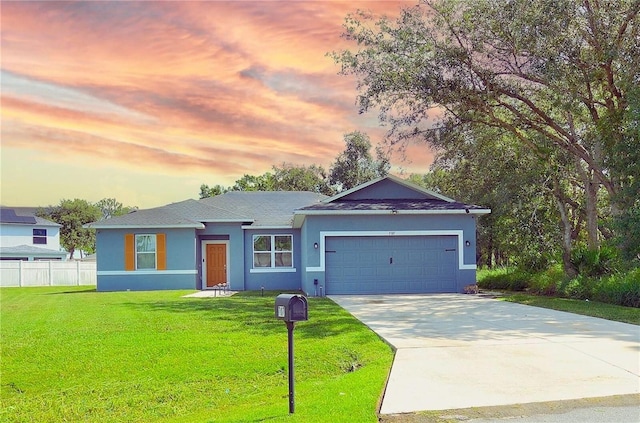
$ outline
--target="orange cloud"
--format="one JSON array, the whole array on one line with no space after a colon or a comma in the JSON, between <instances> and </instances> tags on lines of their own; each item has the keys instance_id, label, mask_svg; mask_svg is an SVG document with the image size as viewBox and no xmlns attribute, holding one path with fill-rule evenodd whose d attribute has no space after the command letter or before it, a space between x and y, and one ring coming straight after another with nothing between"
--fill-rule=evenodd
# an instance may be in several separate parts
<instances>
[{"instance_id":1,"label":"orange cloud","mask_svg":"<svg viewBox=\"0 0 640 423\"><path fill-rule=\"evenodd\" d=\"M1 158L8 161L15 150L49 151L48 160L63 163L98 160L151 173L161 171L165 178L186 172L208 184L237 179L245 173L259 174L282 162L328 165L343 148L343 134L357 129L369 133L375 142L384 136L374 116L359 116L355 107L355 80L337 75L338 69L325 53L347 46L340 36L345 15L359 8L394 15L401 6L413 5L415 1L197 2L43 2L2 2L2 145L8 147ZM87 165L87 176L103 179L98 170ZM20 202L38 204L37 197ZM81 192L59 196L82 197Z\"/></svg>"}]
</instances>

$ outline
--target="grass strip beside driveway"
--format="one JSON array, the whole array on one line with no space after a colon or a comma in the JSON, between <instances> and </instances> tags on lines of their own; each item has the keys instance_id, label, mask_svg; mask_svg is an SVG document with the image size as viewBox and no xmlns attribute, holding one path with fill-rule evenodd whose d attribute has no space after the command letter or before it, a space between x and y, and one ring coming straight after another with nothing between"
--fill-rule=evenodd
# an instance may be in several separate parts
<instances>
[{"instance_id":1,"label":"grass strip beside driveway","mask_svg":"<svg viewBox=\"0 0 640 423\"><path fill-rule=\"evenodd\" d=\"M0 366L2 407L0 422L50 421L101 422L246 422L250 421L377 422L376 409L392 362L393 352L379 337L329 299L309 298L309 321L298 323L294 332L296 371L296 414L288 416L287 333L284 323L274 318L275 293L243 293L223 298L181 298L187 291L122 292L98 293L85 287L58 287L54 288L4 288L0 290L2 355Z\"/></svg>"},{"instance_id":2,"label":"grass strip beside driveway","mask_svg":"<svg viewBox=\"0 0 640 423\"><path fill-rule=\"evenodd\" d=\"M577 314L638 325L640 325L640 308L627 307L592 301L579 300L553 297L540 296L524 294L505 294L504 300L517 303L568 312Z\"/></svg>"}]
</instances>

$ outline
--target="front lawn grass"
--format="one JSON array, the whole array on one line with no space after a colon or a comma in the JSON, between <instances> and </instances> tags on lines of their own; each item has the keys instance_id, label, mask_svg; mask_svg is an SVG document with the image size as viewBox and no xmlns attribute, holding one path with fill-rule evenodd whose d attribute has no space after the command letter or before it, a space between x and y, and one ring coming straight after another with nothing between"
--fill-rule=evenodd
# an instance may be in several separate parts
<instances>
[{"instance_id":1,"label":"front lawn grass","mask_svg":"<svg viewBox=\"0 0 640 423\"><path fill-rule=\"evenodd\" d=\"M635 308L609 304L595 301L590 301L523 294L505 295L504 300L528 305L546 308L610 320L633 324L640 325L640 308Z\"/></svg>"},{"instance_id":2,"label":"front lawn grass","mask_svg":"<svg viewBox=\"0 0 640 423\"><path fill-rule=\"evenodd\" d=\"M347 422L377 422L376 410L393 358L393 351L371 331L329 299L309 297L309 321L297 323L294 333L295 345L296 413L288 415L287 334L285 324L274 318L275 293L244 293L222 298L182 298L186 291L125 292L99 293L84 287L59 287L55 288L4 288L0 290L1 380L0 422L239 422L262 421Z\"/></svg>"}]
</instances>

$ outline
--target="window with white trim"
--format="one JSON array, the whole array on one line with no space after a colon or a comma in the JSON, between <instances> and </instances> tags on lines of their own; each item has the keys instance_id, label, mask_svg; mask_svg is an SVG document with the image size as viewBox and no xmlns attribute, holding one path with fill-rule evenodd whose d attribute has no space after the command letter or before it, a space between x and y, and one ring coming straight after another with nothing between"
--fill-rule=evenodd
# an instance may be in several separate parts
<instances>
[{"instance_id":1,"label":"window with white trim","mask_svg":"<svg viewBox=\"0 0 640 423\"><path fill-rule=\"evenodd\" d=\"M47 243L47 230L45 229L35 229L34 227L33 232L33 244L40 245L46 245Z\"/></svg>"},{"instance_id":2,"label":"window with white trim","mask_svg":"<svg viewBox=\"0 0 640 423\"><path fill-rule=\"evenodd\" d=\"M137 270L156 269L156 234L135 234L135 248L136 268Z\"/></svg>"},{"instance_id":3,"label":"window with white trim","mask_svg":"<svg viewBox=\"0 0 640 423\"><path fill-rule=\"evenodd\" d=\"M253 235L253 268L259 269L278 268L293 268L293 235Z\"/></svg>"}]
</instances>

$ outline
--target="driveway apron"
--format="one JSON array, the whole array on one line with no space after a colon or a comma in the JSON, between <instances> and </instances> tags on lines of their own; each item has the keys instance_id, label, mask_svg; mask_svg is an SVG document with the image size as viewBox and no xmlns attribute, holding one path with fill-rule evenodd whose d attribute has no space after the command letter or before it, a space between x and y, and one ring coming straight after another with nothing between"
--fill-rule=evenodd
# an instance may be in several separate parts
<instances>
[{"instance_id":1,"label":"driveway apron","mask_svg":"<svg viewBox=\"0 0 640 423\"><path fill-rule=\"evenodd\" d=\"M365 324L397 350L380 410L382 415L429 410L439 410L563 400L640 393L640 326L501 301L476 295L443 294L439 295L401 295L333 296L329 297Z\"/></svg>"}]
</instances>

